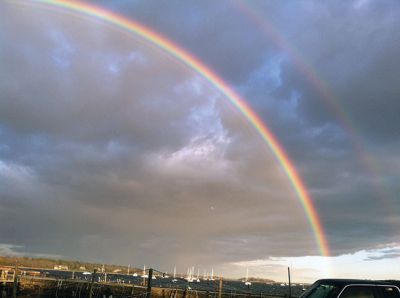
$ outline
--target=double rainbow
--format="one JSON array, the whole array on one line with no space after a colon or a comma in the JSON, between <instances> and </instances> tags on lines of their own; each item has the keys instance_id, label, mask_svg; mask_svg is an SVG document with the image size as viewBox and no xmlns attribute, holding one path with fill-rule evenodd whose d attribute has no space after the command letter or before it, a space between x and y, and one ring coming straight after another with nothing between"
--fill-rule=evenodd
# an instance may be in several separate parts
<instances>
[{"instance_id":1,"label":"double rainbow","mask_svg":"<svg viewBox=\"0 0 400 298\"><path fill-rule=\"evenodd\" d=\"M162 49L182 63L189 67L206 79L234 105L245 117L256 130L271 150L287 176L296 194L300 201L313 232L318 247L322 256L329 256L329 249L327 240L317 212L312 200L294 165L277 139L263 121L247 103L220 77L198 59L184 50L176 44L157 33L136 22L109 11L93 5L72 0L36 0L36 2L65 9L101 19L111 24L135 34L139 36Z\"/></svg>"}]
</instances>

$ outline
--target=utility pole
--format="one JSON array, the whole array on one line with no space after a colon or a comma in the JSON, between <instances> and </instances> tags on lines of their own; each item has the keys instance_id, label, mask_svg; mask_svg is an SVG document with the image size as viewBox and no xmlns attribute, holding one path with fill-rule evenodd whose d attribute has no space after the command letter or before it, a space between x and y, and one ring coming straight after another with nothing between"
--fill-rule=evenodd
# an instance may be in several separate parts
<instances>
[{"instance_id":1,"label":"utility pole","mask_svg":"<svg viewBox=\"0 0 400 298\"><path fill-rule=\"evenodd\" d=\"M182 298L186 298L187 297L187 293L188 289L186 285L185 287ZM207 296L208 298L208 295Z\"/></svg>"},{"instance_id":2,"label":"utility pole","mask_svg":"<svg viewBox=\"0 0 400 298\"><path fill-rule=\"evenodd\" d=\"M288 276L289 286L288 293L288 297L291 298L291 278L290 271L290 267L288 267Z\"/></svg>"},{"instance_id":3,"label":"utility pole","mask_svg":"<svg viewBox=\"0 0 400 298\"><path fill-rule=\"evenodd\" d=\"M13 284L13 298L16 298L17 297L18 283L18 277L17 273L18 269L18 265L15 265L14 273Z\"/></svg>"},{"instance_id":4,"label":"utility pole","mask_svg":"<svg viewBox=\"0 0 400 298\"><path fill-rule=\"evenodd\" d=\"M151 286L152 280L153 270L151 267L149 270L147 284L147 291L146 298L151 298L151 294L152 284Z\"/></svg>"},{"instance_id":5,"label":"utility pole","mask_svg":"<svg viewBox=\"0 0 400 298\"><path fill-rule=\"evenodd\" d=\"M93 288L95 280L95 276L97 271L96 267L93 271L93 273L91 282L89 290L89 298L92 298L93 296Z\"/></svg>"}]
</instances>

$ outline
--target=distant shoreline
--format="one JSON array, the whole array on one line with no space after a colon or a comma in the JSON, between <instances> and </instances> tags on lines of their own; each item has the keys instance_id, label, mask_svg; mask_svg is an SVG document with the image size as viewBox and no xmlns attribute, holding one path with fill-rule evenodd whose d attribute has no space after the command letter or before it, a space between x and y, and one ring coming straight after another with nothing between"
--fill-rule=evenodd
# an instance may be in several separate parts
<instances>
[{"instance_id":1,"label":"distant shoreline","mask_svg":"<svg viewBox=\"0 0 400 298\"><path fill-rule=\"evenodd\" d=\"M124 265L86 262L75 260L54 259L46 258L22 256L0 256L0 266L14 266L16 265L24 267L40 269L49 269L53 270L57 266L65 266L66 270L71 271L87 271L91 272L95 269L101 271L103 267L105 272L127 274L129 269L130 274L136 273L140 274L143 272L143 268L129 267ZM249 281L261 283L281 283L274 280L256 277L248 277ZM239 281L243 281L245 277L237 278L231 278L223 277L224 280ZM177 273L177 277L184 277L183 273Z\"/></svg>"}]
</instances>

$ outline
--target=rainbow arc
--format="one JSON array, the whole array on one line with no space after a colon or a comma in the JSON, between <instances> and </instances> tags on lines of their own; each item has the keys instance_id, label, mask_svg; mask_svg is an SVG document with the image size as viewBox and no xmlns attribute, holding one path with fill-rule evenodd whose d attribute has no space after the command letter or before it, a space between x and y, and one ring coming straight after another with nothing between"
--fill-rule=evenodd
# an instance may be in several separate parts
<instances>
[{"instance_id":1,"label":"rainbow arc","mask_svg":"<svg viewBox=\"0 0 400 298\"><path fill-rule=\"evenodd\" d=\"M63 0L36 0L35 2L76 12L103 20L108 23L137 35L160 48L180 62L189 67L199 74L214 86L242 114L255 129L273 153L289 180L303 208L314 235L317 245L322 256L329 256L329 248L327 239L322 225L316 209L310 196L293 163L278 140L267 126L252 108L219 76L197 58L186 51L175 43L161 35L139 23L102 8L90 4L72 0L67 1Z\"/></svg>"}]
</instances>

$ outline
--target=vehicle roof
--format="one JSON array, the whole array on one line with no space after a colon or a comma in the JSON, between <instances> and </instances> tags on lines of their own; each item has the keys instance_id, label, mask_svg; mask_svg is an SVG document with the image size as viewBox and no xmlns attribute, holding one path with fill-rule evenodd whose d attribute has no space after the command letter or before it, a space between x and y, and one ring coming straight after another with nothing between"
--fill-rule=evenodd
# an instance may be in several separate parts
<instances>
[{"instance_id":1,"label":"vehicle roof","mask_svg":"<svg viewBox=\"0 0 400 298\"><path fill-rule=\"evenodd\" d=\"M399 287L400 285L400 281L398 280L373 280L353 279L321 279L317 281L319 283L332 285L339 286L344 286L350 284L364 284L383 285L393 285Z\"/></svg>"}]
</instances>

